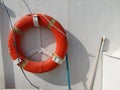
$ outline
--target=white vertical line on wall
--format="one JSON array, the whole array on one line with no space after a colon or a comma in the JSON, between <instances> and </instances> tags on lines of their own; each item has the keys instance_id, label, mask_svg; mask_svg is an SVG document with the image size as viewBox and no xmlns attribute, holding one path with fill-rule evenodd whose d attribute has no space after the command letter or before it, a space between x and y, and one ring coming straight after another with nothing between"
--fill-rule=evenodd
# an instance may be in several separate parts
<instances>
[{"instance_id":1,"label":"white vertical line on wall","mask_svg":"<svg viewBox=\"0 0 120 90\"><path fill-rule=\"evenodd\" d=\"M70 12L71 0L69 0L68 9L68 23L67 30L70 30Z\"/></svg>"}]
</instances>

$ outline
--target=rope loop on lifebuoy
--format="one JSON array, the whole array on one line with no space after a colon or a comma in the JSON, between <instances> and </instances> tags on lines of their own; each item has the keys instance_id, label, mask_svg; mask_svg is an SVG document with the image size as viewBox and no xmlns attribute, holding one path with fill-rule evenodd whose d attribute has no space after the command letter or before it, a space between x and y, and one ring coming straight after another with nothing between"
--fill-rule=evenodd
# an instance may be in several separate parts
<instances>
[{"instance_id":1,"label":"rope loop on lifebuoy","mask_svg":"<svg viewBox=\"0 0 120 90\"><path fill-rule=\"evenodd\" d=\"M8 47L10 55L12 58L14 62L14 63L26 70L30 72L37 73L47 72L53 69L64 62L64 58L65 58L68 46L67 34L62 26L58 21L51 17L47 15L41 14L29 14L25 16L19 20L14 24L14 26L10 32L8 38ZM39 28L41 26L48 28L53 34L56 40L56 49L53 55L50 56L52 57L47 58L49 59L44 61L38 62L37 62L26 57L22 51L20 43L21 41L22 34L26 31L33 27ZM17 49L16 51L16 46L17 44ZM16 42L14 42L14 38L15 40ZM13 43L17 43L15 44Z\"/></svg>"}]
</instances>

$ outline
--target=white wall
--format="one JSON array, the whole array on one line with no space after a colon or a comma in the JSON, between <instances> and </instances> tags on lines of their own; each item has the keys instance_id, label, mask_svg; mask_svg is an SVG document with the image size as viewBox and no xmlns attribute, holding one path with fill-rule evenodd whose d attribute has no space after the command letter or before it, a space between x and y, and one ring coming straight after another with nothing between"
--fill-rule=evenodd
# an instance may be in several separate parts
<instances>
[{"instance_id":1,"label":"white wall","mask_svg":"<svg viewBox=\"0 0 120 90\"><path fill-rule=\"evenodd\" d=\"M14 86L14 76L13 72L14 74L13 69L13 65L11 61L10 60L10 59L7 48L7 38L9 31L9 23L7 15L4 11L4 9L2 5L0 5L1 7L1 12L0 16L1 20L1 29L0 27L1 31L1 34L0 32L1 38L1 51L2 55L1 53L1 59L3 62L4 72L0 72L4 74L4 78L2 79L5 79L5 87L11 88L9 87L13 88Z\"/></svg>"},{"instance_id":2,"label":"white wall","mask_svg":"<svg viewBox=\"0 0 120 90\"><path fill-rule=\"evenodd\" d=\"M120 82L120 77L119 79L120 73L120 68L119 70L120 66L120 59L119 59L116 57L112 57L104 55L103 56L103 90L119 90L120 88L120 84L119 86Z\"/></svg>"},{"instance_id":3,"label":"white wall","mask_svg":"<svg viewBox=\"0 0 120 90\"><path fill-rule=\"evenodd\" d=\"M2 54L1 50L2 52L2 47L1 43L2 43L0 40L0 72L1 70L0 77L0 88L5 88L5 84L3 83L5 83L4 78L4 74L3 71L4 73L3 62L2 58L3 60ZM0 20L1 22L2 20L2 18L0 16ZM2 12L0 8L0 10L0 15ZM0 21L0 26L1 27L2 27L1 23L2 24ZM2 28L0 28L0 32L2 31ZM1 36L1 32L0 35ZM0 38L1 41L1 37Z\"/></svg>"},{"instance_id":4,"label":"white wall","mask_svg":"<svg viewBox=\"0 0 120 90\"><path fill-rule=\"evenodd\" d=\"M120 37L119 33L120 33L120 1L118 0L70 0L72 1L66 0L26 0L26 1L29 5L33 13L40 12L47 14L53 17L58 20L69 33L69 51L68 49L69 59L70 68L71 80L72 90L88 90L89 88L90 83L94 66L96 53L99 46L100 37L104 35L107 37L107 41L106 39L105 44L104 50L113 50L118 48L120 44L120 40L118 38ZM1 4L2 13L0 14L0 18L2 18L2 27L0 27L1 32L2 51L1 49L2 55L2 59L4 63L5 85L6 88L32 88L28 82L27 82L22 73L18 67L12 63L11 59L8 53L7 46L7 38L9 31L9 20L4 8ZM44 88L46 90L67 90L67 81L65 69L65 63L53 70L47 73L41 74L34 74L27 72L26 71L26 75L30 78L33 83ZM21 17L29 13L28 9L27 9L22 0L5 0L6 5L9 10L10 16L11 14L12 22L14 23ZM36 47L37 43L34 39L39 40L37 36L37 32L33 31L27 32L22 43L24 44L23 48L24 48L28 45L25 41L29 43L31 43L30 49L26 48L24 52L28 52L34 47ZM100 86L101 80L96 79L97 82L94 88L94 90L100 90L101 84ZM51 33L47 31L44 32L48 32L51 37L51 38L47 44L53 44L50 46L54 46L54 40L52 41L53 38ZM29 42L27 37L29 36L29 35L35 38L31 38L29 39L34 41ZM100 79L100 76L97 77ZM32 44L32 42L36 43ZM51 47L46 47L49 48Z\"/></svg>"}]
</instances>

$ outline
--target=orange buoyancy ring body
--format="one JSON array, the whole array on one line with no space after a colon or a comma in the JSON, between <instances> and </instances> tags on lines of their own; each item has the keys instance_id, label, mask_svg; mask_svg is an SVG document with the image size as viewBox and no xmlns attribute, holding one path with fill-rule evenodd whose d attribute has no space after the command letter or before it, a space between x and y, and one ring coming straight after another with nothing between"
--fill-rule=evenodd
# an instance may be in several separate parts
<instances>
[{"instance_id":1,"label":"orange buoyancy ring body","mask_svg":"<svg viewBox=\"0 0 120 90\"><path fill-rule=\"evenodd\" d=\"M60 23L51 17L47 15L39 14L31 14L27 15L23 17L15 23L14 28L12 28L12 31L11 29L8 37L8 47L10 55L15 63L19 66L26 70L30 72L37 73L47 72L53 69L59 65L60 64L61 64L64 59L65 55L66 56L68 45L67 35L64 29ZM26 57L21 49L21 38L23 33L27 30L28 30L33 27L37 27L38 25L41 26L48 28L53 34L56 40L56 49L53 55L47 60L42 61L38 62L30 59ZM37 19L35 18L34 17L34 16L38 18Z\"/></svg>"}]
</instances>

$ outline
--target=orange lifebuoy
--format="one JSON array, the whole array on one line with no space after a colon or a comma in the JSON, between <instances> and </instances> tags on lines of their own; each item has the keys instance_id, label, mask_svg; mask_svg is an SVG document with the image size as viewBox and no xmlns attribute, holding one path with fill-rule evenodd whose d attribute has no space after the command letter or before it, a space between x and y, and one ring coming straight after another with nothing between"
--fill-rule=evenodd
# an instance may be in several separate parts
<instances>
[{"instance_id":1,"label":"orange lifebuoy","mask_svg":"<svg viewBox=\"0 0 120 90\"><path fill-rule=\"evenodd\" d=\"M47 72L53 69L60 64L61 64L66 54L68 46L68 41L66 36L66 32L65 31L60 23L51 17L47 15L39 14L30 14L25 16L15 23L14 27L10 32L8 38L8 47L10 55L12 58L14 62L18 61L17 65L18 65L24 69L30 72L37 73ZM38 26L43 26L48 28L53 34L56 40L56 49L53 56L52 56L47 60L39 62L37 62L33 60L31 60L25 56L21 49L21 44L20 46L21 41L22 33L24 33L24 31L28 30L33 27L37 27ZM19 57L19 62L18 60Z\"/></svg>"}]
</instances>

